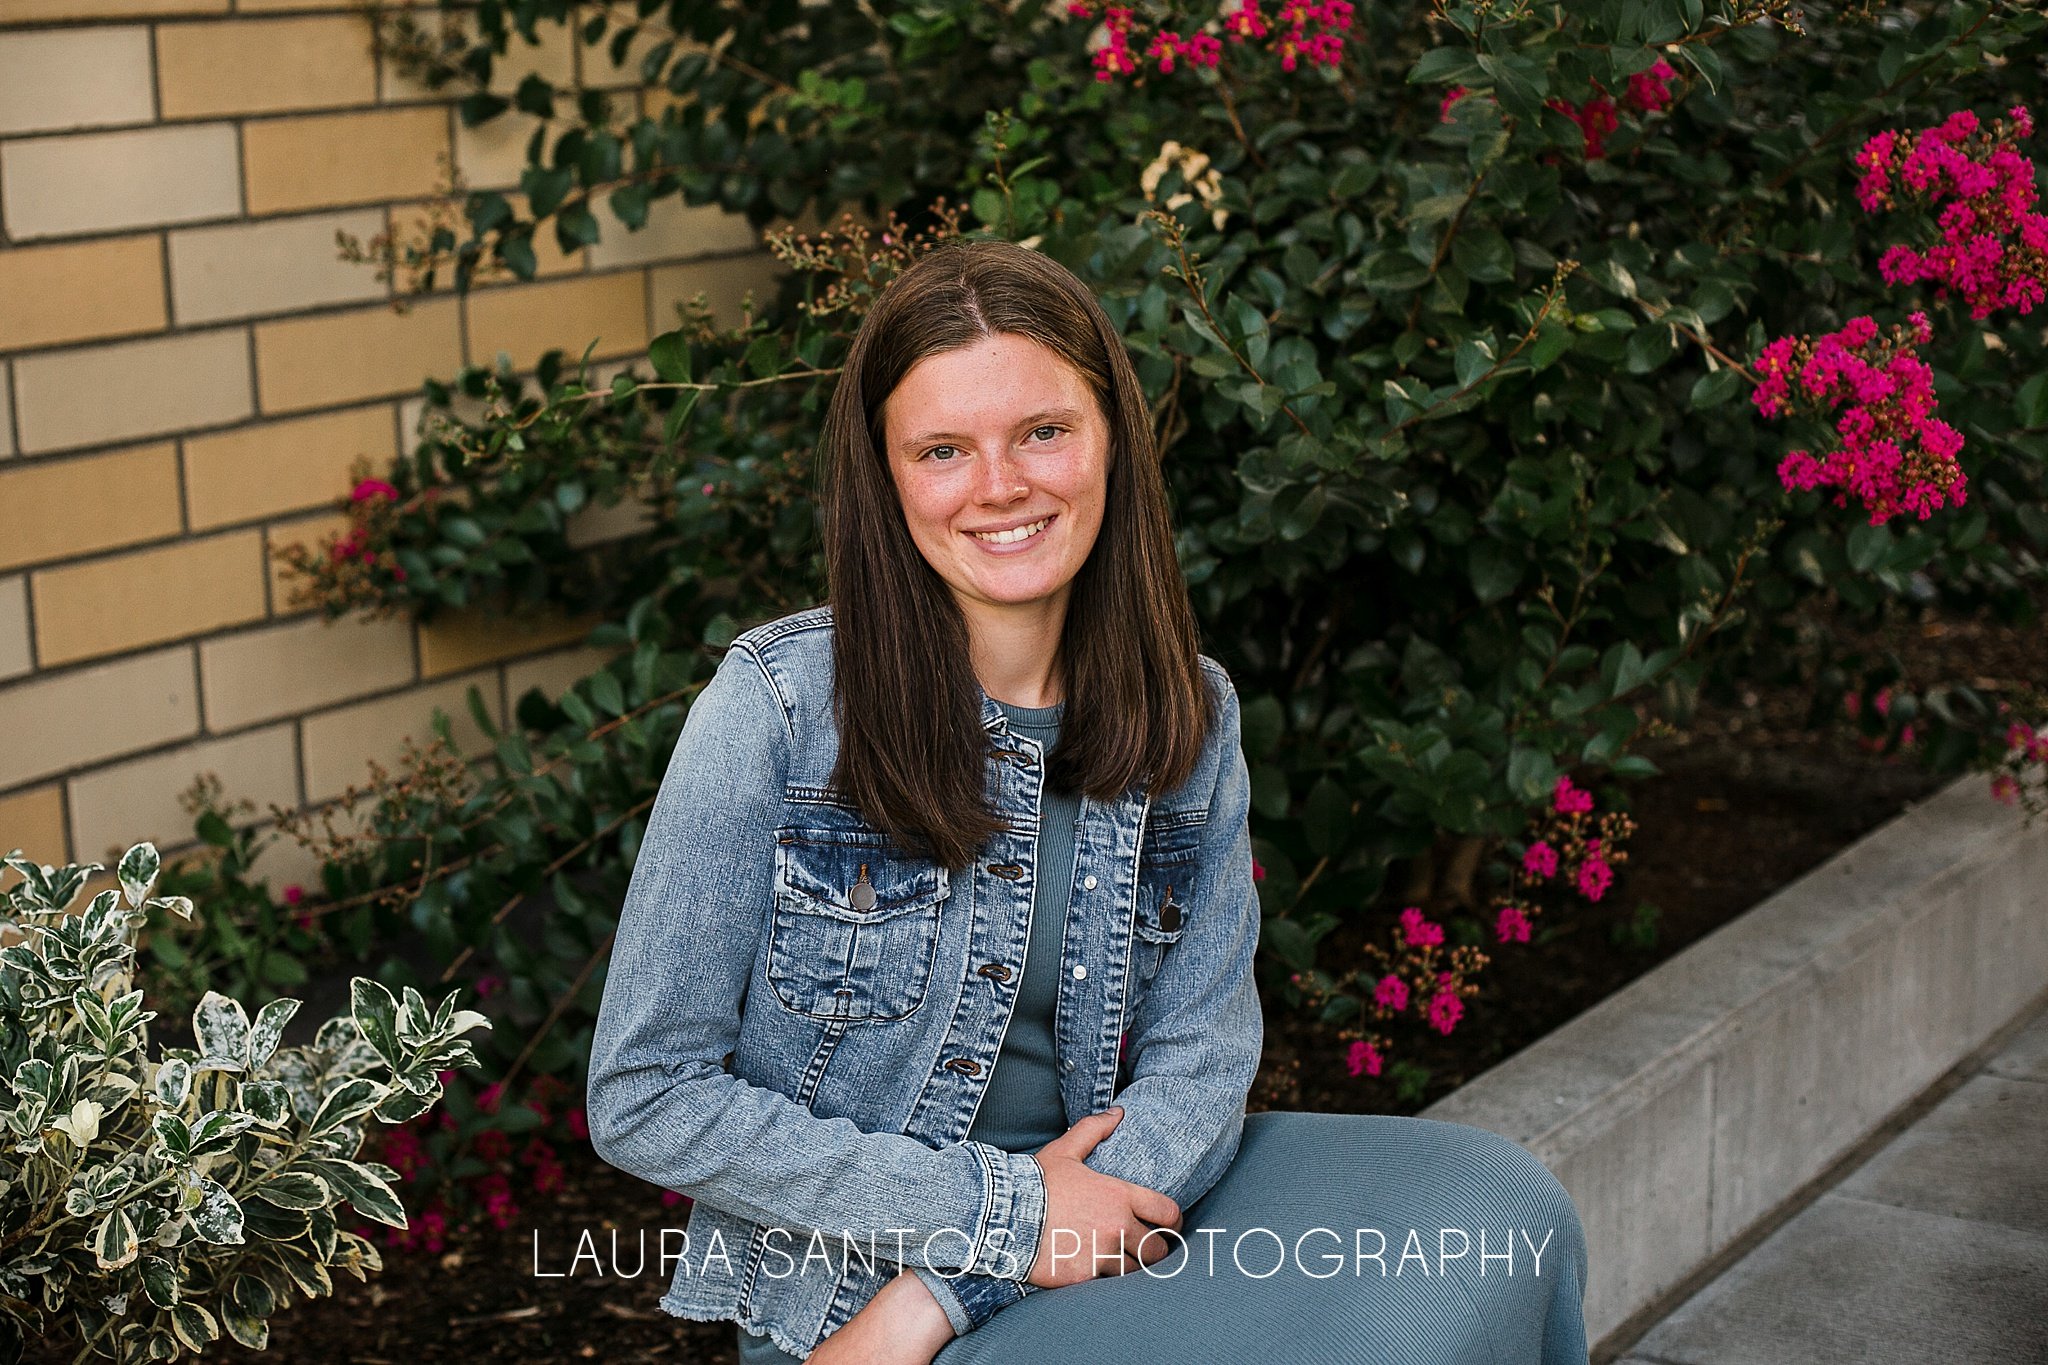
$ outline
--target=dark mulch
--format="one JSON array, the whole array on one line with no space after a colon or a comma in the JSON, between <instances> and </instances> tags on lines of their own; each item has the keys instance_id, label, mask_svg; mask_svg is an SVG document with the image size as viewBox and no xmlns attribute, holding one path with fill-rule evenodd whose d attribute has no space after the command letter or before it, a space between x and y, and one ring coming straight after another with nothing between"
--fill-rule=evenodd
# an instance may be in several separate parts
<instances>
[{"instance_id":1,"label":"dark mulch","mask_svg":"<svg viewBox=\"0 0 2048 1365\"><path fill-rule=\"evenodd\" d=\"M1733 918L1949 780L1923 772L1912 752L1888 757L1864 751L1850 733L1806 728L1807 689L1757 683L1722 701L1707 701L1684 733L1647 746L1666 775L1631 786L1627 800L1638 825L1629 863L1601 903L1541 920L1555 935L1543 945L1500 945L1464 1020L1450 1038L1401 1034L1398 1053L1432 1068L1432 1080L1421 1098L1399 1101L1384 1080L1350 1077L1333 1030L1268 1002L1267 1055L1252 1107L1410 1114ZM334 1299L297 1305L272 1319L272 1348L262 1356L228 1344L208 1356L343 1365L431 1365L435 1362L732 1361L733 1326L673 1320L656 1307L668 1279L659 1260L663 1228L677 1247L685 1209L664 1209L655 1188L612 1169L580 1145L561 1152L567 1168L563 1190L551 1203L529 1194L514 1228L461 1231L442 1254L386 1250L386 1271L364 1285L342 1276ZM1992 689L2048 679L2048 633L1984 621L1929 619L1857 635L1821 621L1841 646L1889 646L1905 661L1908 685L1960 677ZM1646 901L1661 910L1654 946L1624 946L1610 932ZM1340 969L1360 939L1354 930L1325 945L1324 966ZM31 1362L69 1359L48 1342Z\"/></svg>"}]
</instances>

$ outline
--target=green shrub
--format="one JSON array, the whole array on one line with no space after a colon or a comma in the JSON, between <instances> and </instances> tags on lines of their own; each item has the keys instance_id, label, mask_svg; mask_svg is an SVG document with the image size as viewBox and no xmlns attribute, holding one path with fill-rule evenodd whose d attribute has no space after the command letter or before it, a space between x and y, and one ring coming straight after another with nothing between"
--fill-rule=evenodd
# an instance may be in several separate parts
<instances>
[{"instance_id":1,"label":"green shrub","mask_svg":"<svg viewBox=\"0 0 2048 1365\"><path fill-rule=\"evenodd\" d=\"M346 1201L364 1218L405 1227L390 1167L357 1160L369 1120L398 1123L432 1107L441 1068L476 1065L466 1033L486 1021L448 996L435 1011L409 986L400 1003L374 979L352 982L352 1012L326 1021L309 1046L278 1046L298 1001L275 999L251 1020L239 1002L209 991L191 1020L197 1048L164 1047L153 1061L143 991L132 988L136 931L152 909L191 918L190 900L150 896L160 868L153 845L130 848L118 865L119 890L103 890L78 914L67 911L99 864L43 867L13 853L3 863L22 879L0 897L0 926L25 939L0 951L0 1280L0 1358L19 1359L25 1335L58 1328L76 1334L86 1353L124 1362L175 1359L226 1334L251 1349L266 1345L269 1316L293 1300L332 1292L331 1268L362 1278L382 1265L374 1245L336 1226L335 1207Z\"/></svg>"}]
</instances>

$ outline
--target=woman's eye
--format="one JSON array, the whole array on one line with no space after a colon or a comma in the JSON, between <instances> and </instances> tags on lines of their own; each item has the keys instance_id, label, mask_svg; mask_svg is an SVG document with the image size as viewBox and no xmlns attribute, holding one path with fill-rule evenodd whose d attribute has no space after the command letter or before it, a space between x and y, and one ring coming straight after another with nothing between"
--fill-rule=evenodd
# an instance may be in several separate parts
<instances>
[{"instance_id":1,"label":"woman's eye","mask_svg":"<svg viewBox=\"0 0 2048 1365\"><path fill-rule=\"evenodd\" d=\"M1064 430L1064 429L1056 425L1045 425L1033 430L1034 435L1040 432L1051 432L1057 434ZM1047 437L1048 441L1054 437Z\"/></svg>"},{"instance_id":2,"label":"woman's eye","mask_svg":"<svg viewBox=\"0 0 2048 1365\"><path fill-rule=\"evenodd\" d=\"M931 458L937 451L954 450L953 446L941 445L932 448L925 453L925 458Z\"/></svg>"}]
</instances>

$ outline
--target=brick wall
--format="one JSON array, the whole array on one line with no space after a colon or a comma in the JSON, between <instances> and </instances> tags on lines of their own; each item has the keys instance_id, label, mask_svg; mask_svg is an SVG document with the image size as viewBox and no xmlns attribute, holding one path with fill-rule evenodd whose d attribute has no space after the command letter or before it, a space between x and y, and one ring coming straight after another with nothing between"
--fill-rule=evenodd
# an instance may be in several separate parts
<instances>
[{"instance_id":1,"label":"brick wall","mask_svg":"<svg viewBox=\"0 0 2048 1365\"><path fill-rule=\"evenodd\" d=\"M765 294L778 267L742 218L668 199L632 234L600 209L605 241L565 257L543 227L537 280L420 297L401 315L372 267L338 260L336 230L367 239L421 220L452 162L469 188L514 189L534 119L512 111L481 129L461 128L447 93L413 88L374 51L367 17L333 0L0 0L0 853L18 845L38 861L99 860L142 837L170 850L192 837L175 797L202 769L220 774L228 796L299 807L333 798L447 709L459 739L479 740L462 695L477 683L498 719L533 684L557 691L603 659L578 643L589 621L492 622L459 614L422 629L400 620L328 622L291 608L275 548L332 530L352 460L388 460L414 441L421 381L504 354L524 373L552 346L620 368L675 322L674 303L706 290L723 321L737 321L742 293ZM508 93L528 71L642 100L599 47L581 50L569 29L542 28L544 46L516 43L493 86ZM279 840L263 870L278 884L307 875L303 854ZM596 541L631 529L632 516L590 512L578 536Z\"/></svg>"}]
</instances>

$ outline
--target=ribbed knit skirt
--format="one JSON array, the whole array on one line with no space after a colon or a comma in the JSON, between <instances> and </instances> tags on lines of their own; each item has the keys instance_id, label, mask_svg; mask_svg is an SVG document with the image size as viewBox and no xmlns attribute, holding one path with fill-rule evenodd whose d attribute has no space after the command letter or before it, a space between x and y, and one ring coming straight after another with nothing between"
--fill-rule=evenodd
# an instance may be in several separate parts
<instances>
[{"instance_id":1,"label":"ribbed knit skirt","mask_svg":"<svg viewBox=\"0 0 2048 1365\"><path fill-rule=\"evenodd\" d=\"M943 1348L933 1365L1031 1365L1087 1359L1130 1365L1184 1365L1245 1361L1276 1365L1587 1365L1588 1351L1583 1316L1588 1257L1576 1206L1552 1173L1521 1144L1471 1125L1395 1116L1263 1111L1247 1115L1240 1151L1206 1196L1184 1209L1180 1237L1158 1235L1173 1251L1143 1268L1034 1293ZM746 1365L795 1360L762 1338L742 1343Z\"/></svg>"}]
</instances>

